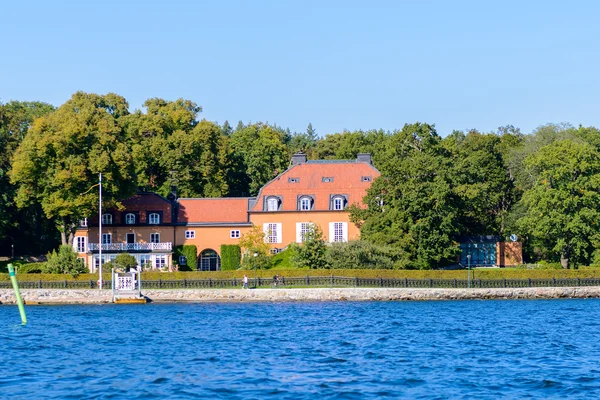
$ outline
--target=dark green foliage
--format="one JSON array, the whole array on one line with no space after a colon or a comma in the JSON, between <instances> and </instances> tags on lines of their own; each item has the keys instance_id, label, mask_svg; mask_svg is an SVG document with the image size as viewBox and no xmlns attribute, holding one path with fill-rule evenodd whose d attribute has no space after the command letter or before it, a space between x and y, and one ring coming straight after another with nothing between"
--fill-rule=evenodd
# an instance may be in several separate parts
<instances>
[{"instance_id":1,"label":"dark green foliage","mask_svg":"<svg viewBox=\"0 0 600 400\"><path fill-rule=\"evenodd\" d=\"M236 245L221 245L221 270L235 270L241 267L241 251L240 246Z\"/></svg>"},{"instance_id":2,"label":"dark green foliage","mask_svg":"<svg viewBox=\"0 0 600 400\"><path fill-rule=\"evenodd\" d=\"M84 265L81 259L78 259L77 254L74 252L72 247L68 245L60 245L58 252L54 250L47 255L47 262L43 271L43 273L59 274L70 274L74 276L87 272L87 268Z\"/></svg>"},{"instance_id":3,"label":"dark green foliage","mask_svg":"<svg viewBox=\"0 0 600 400\"><path fill-rule=\"evenodd\" d=\"M400 263L402 259L396 248L385 245L378 245L361 240L342 243L334 243L329 247L326 258L328 265L333 269L396 269L406 267Z\"/></svg>"},{"instance_id":4,"label":"dark green foliage","mask_svg":"<svg viewBox=\"0 0 600 400\"><path fill-rule=\"evenodd\" d=\"M38 274L43 273L46 269L46 263L40 263L33 263L18 265L14 268L16 268L16 273L19 274Z\"/></svg>"},{"instance_id":5,"label":"dark green foliage","mask_svg":"<svg viewBox=\"0 0 600 400\"><path fill-rule=\"evenodd\" d=\"M137 268L137 262L134 256L126 253L122 253L117 256L111 263L115 268L120 270L126 272L133 268Z\"/></svg>"},{"instance_id":6,"label":"dark green foliage","mask_svg":"<svg viewBox=\"0 0 600 400\"><path fill-rule=\"evenodd\" d=\"M327 246L323 237L323 233L319 226L313 224L311 228L305 234L302 244L296 245L294 247L294 253L292 257L292 261L294 265L300 268L311 268L316 269L329 267L326 257L327 250Z\"/></svg>"},{"instance_id":7,"label":"dark green foliage","mask_svg":"<svg viewBox=\"0 0 600 400\"><path fill-rule=\"evenodd\" d=\"M198 254L196 245L180 245L173 248L173 264L178 265L179 271L191 271L197 269L197 260ZM179 265L179 256L186 256L186 265Z\"/></svg>"}]
</instances>

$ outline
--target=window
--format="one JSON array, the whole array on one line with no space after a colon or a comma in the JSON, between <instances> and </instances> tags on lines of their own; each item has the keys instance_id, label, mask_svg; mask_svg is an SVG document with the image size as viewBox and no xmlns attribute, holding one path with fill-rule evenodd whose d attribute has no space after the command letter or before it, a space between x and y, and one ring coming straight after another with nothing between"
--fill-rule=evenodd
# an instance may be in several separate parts
<instances>
[{"instance_id":1,"label":"window","mask_svg":"<svg viewBox=\"0 0 600 400\"><path fill-rule=\"evenodd\" d=\"M88 222L87 218L83 218L85 219L80 220L79 225L80 223L80 227L86 227L88 226Z\"/></svg>"},{"instance_id":2,"label":"window","mask_svg":"<svg viewBox=\"0 0 600 400\"><path fill-rule=\"evenodd\" d=\"M125 220L126 224L135 224L135 214L131 213L127 213L125 217Z\"/></svg>"},{"instance_id":3,"label":"window","mask_svg":"<svg viewBox=\"0 0 600 400\"><path fill-rule=\"evenodd\" d=\"M277 211L279 207L279 199L276 197L269 197L267 200L267 211Z\"/></svg>"},{"instance_id":4,"label":"window","mask_svg":"<svg viewBox=\"0 0 600 400\"><path fill-rule=\"evenodd\" d=\"M151 255L149 254L141 254L139 259L140 265L143 268L147 268L151 267L152 264L151 259Z\"/></svg>"},{"instance_id":5,"label":"window","mask_svg":"<svg viewBox=\"0 0 600 400\"><path fill-rule=\"evenodd\" d=\"M311 203L311 199L306 197L304 197L300 199L300 210L302 211L306 211L310 210Z\"/></svg>"},{"instance_id":6,"label":"window","mask_svg":"<svg viewBox=\"0 0 600 400\"><path fill-rule=\"evenodd\" d=\"M231 230L230 233L230 238L239 238L240 236L240 230Z\"/></svg>"},{"instance_id":7,"label":"window","mask_svg":"<svg viewBox=\"0 0 600 400\"><path fill-rule=\"evenodd\" d=\"M156 255L155 258L155 268L160 269L162 269L166 267L166 256L164 255Z\"/></svg>"},{"instance_id":8,"label":"window","mask_svg":"<svg viewBox=\"0 0 600 400\"><path fill-rule=\"evenodd\" d=\"M313 230L313 224L308 222L302 222L300 223L296 223L296 242L298 243L302 243L305 241L307 233Z\"/></svg>"},{"instance_id":9,"label":"window","mask_svg":"<svg viewBox=\"0 0 600 400\"><path fill-rule=\"evenodd\" d=\"M327 183L333 182L334 178L332 177L322 177L322 182Z\"/></svg>"},{"instance_id":10,"label":"window","mask_svg":"<svg viewBox=\"0 0 600 400\"><path fill-rule=\"evenodd\" d=\"M282 232L281 223L266 223L263 225L263 229L265 236L265 241L268 243L282 243Z\"/></svg>"},{"instance_id":11,"label":"window","mask_svg":"<svg viewBox=\"0 0 600 400\"><path fill-rule=\"evenodd\" d=\"M291 177L289 178L288 179L288 183L297 183L299 182L299 178L297 177Z\"/></svg>"},{"instance_id":12,"label":"window","mask_svg":"<svg viewBox=\"0 0 600 400\"><path fill-rule=\"evenodd\" d=\"M112 242L112 234L110 233L103 233L102 236L102 244L111 244Z\"/></svg>"},{"instance_id":13,"label":"window","mask_svg":"<svg viewBox=\"0 0 600 400\"><path fill-rule=\"evenodd\" d=\"M126 233L126 243L129 244L134 244L135 242L135 233Z\"/></svg>"},{"instance_id":14,"label":"window","mask_svg":"<svg viewBox=\"0 0 600 400\"><path fill-rule=\"evenodd\" d=\"M329 225L329 242L346 242L348 239L348 226L346 222L330 222Z\"/></svg>"},{"instance_id":15,"label":"window","mask_svg":"<svg viewBox=\"0 0 600 400\"><path fill-rule=\"evenodd\" d=\"M361 178L361 182L371 182L372 178L371 176L362 176Z\"/></svg>"},{"instance_id":16,"label":"window","mask_svg":"<svg viewBox=\"0 0 600 400\"><path fill-rule=\"evenodd\" d=\"M86 252L86 237L75 237L74 246L75 251L78 253L82 253Z\"/></svg>"},{"instance_id":17,"label":"window","mask_svg":"<svg viewBox=\"0 0 600 400\"><path fill-rule=\"evenodd\" d=\"M188 239L194 239L195 237L195 230L186 230L185 233L185 238Z\"/></svg>"},{"instance_id":18,"label":"window","mask_svg":"<svg viewBox=\"0 0 600 400\"><path fill-rule=\"evenodd\" d=\"M150 236L150 243L160 243L160 234L158 233L151 233Z\"/></svg>"},{"instance_id":19,"label":"window","mask_svg":"<svg viewBox=\"0 0 600 400\"><path fill-rule=\"evenodd\" d=\"M104 224L112 224L113 222L112 214L103 214L101 220L103 225Z\"/></svg>"},{"instance_id":20,"label":"window","mask_svg":"<svg viewBox=\"0 0 600 400\"><path fill-rule=\"evenodd\" d=\"M344 208L344 199L341 197L334 197L333 202L333 210L343 210Z\"/></svg>"},{"instance_id":21,"label":"window","mask_svg":"<svg viewBox=\"0 0 600 400\"><path fill-rule=\"evenodd\" d=\"M160 215L157 213L150 213L148 217L148 223L151 224L159 224L160 222Z\"/></svg>"}]
</instances>

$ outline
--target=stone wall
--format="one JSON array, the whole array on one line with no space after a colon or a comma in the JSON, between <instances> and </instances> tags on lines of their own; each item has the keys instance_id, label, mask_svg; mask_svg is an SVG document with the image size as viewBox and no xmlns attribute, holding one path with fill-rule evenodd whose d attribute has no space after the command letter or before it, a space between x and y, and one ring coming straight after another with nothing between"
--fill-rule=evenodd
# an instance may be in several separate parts
<instances>
[{"instance_id":1,"label":"stone wall","mask_svg":"<svg viewBox=\"0 0 600 400\"><path fill-rule=\"evenodd\" d=\"M418 289L396 288L363 288L267 289L222 289L142 290L143 295L153 302L229 302L292 301L386 301L409 300L448 300L489 299L541 299L564 298L600 298L600 287L565 287L563 288L528 288L458 289ZM46 289L23 289L21 293L26 304L99 304L111 302L111 291L94 289L80 290ZM0 289L0 304L14 304L15 300L13 290Z\"/></svg>"}]
</instances>

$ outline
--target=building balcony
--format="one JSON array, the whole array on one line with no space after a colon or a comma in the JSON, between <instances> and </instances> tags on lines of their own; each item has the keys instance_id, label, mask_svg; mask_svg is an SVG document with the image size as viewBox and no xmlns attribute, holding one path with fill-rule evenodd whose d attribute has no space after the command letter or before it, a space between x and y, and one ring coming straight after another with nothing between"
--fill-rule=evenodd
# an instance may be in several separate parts
<instances>
[{"instance_id":1,"label":"building balcony","mask_svg":"<svg viewBox=\"0 0 600 400\"><path fill-rule=\"evenodd\" d=\"M160 243L118 243L102 244L102 252L130 252L153 251L172 251L172 242L162 242ZM88 250L91 252L98 252L100 249L100 245L97 243L89 243Z\"/></svg>"}]
</instances>

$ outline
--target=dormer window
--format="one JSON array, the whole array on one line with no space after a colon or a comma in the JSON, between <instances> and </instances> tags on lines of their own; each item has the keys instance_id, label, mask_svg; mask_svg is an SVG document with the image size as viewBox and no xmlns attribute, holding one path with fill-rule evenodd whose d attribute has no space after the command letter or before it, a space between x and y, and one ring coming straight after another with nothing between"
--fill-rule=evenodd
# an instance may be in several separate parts
<instances>
[{"instance_id":1,"label":"dormer window","mask_svg":"<svg viewBox=\"0 0 600 400\"><path fill-rule=\"evenodd\" d=\"M86 218L82 219L79 222L80 227L87 227L88 225L88 219Z\"/></svg>"},{"instance_id":2,"label":"dormer window","mask_svg":"<svg viewBox=\"0 0 600 400\"><path fill-rule=\"evenodd\" d=\"M297 209L301 211L309 211L313 209L314 201L314 200L313 196L303 195L298 197L298 202Z\"/></svg>"},{"instance_id":3,"label":"dormer window","mask_svg":"<svg viewBox=\"0 0 600 400\"><path fill-rule=\"evenodd\" d=\"M126 224L135 224L135 214L131 213L127 213L125 216L125 220Z\"/></svg>"},{"instance_id":4,"label":"dormer window","mask_svg":"<svg viewBox=\"0 0 600 400\"><path fill-rule=\"evenodd\" d=\"M370 182L372 181L372 177L370 176L362 176L361 178L361 182Z\"/></svg>"},{"instance_id":5,"label":"dormer window","mask_svg":"<svg viewBox=\"0 0 600 400\"><path fill-rule=\"evenodd\" d=\"M297 183L299 182L299 178L297 177L289 177L288 179L288 183Z\"/></svg>"},{"instance_id":6,"label":"dormer window","mask_svg":"<svg viewBox=\"0 0 600 400\"><path fill-rule=\"evenodd\" d=\"M279 197L275 196L269 196L271 197L267 197L265 204L265 211L279 211L280 209L281 200Z\"/></svg>"},{"instance_id":7,"label":"dormer window","mask_svg":"<svg viewBox=\"0 0 600 400\"><path fill-rule=\"evenodd\" d=\"M112 214L103 214L101 220L103 225L104 224L109 225L113 223L113 221Z\"/></svg>"},{"instance_id":8,"label":"dormer window","mask_svg":"<svg viewBox=\"0 0 600 400\"><path fill-rule=\"evenodd\" d=\"M341 197L341 196L337 196L333 198L333 210L343 210L344 208L344 198Z\"/></svg>"},{"instance_id":9,"label":"dormer window","mask_svg":"<svg viewBox=\"0 0 600 400\"><path fill-rule=\"evenodd\" d=\"M329 209L332 210L340 211L345 209L348 205L348 195L342 194L334 194L330 196L330 202Z\"/></svg>"},{"instance_id":10,"label":"dormer window","mask_svg":"<svg viewBox=\"0 0 600 400\"><path fill-rule=\"evenodd\" d=\"M151 224L159 224L160 222L160 215L157 213L150 213L148 217L148 223Z\"/></svg>"},{"instance_id":11,"label":"dormer window","mask_svg":"<svg viewBox=\"0 0 600 400\"><path fill-rule=\"evenodd\" d=\"M322 182L327 183L333 182L334 180L334 178L332 177L322 177Z\"/></svg>"}]
</instances>

